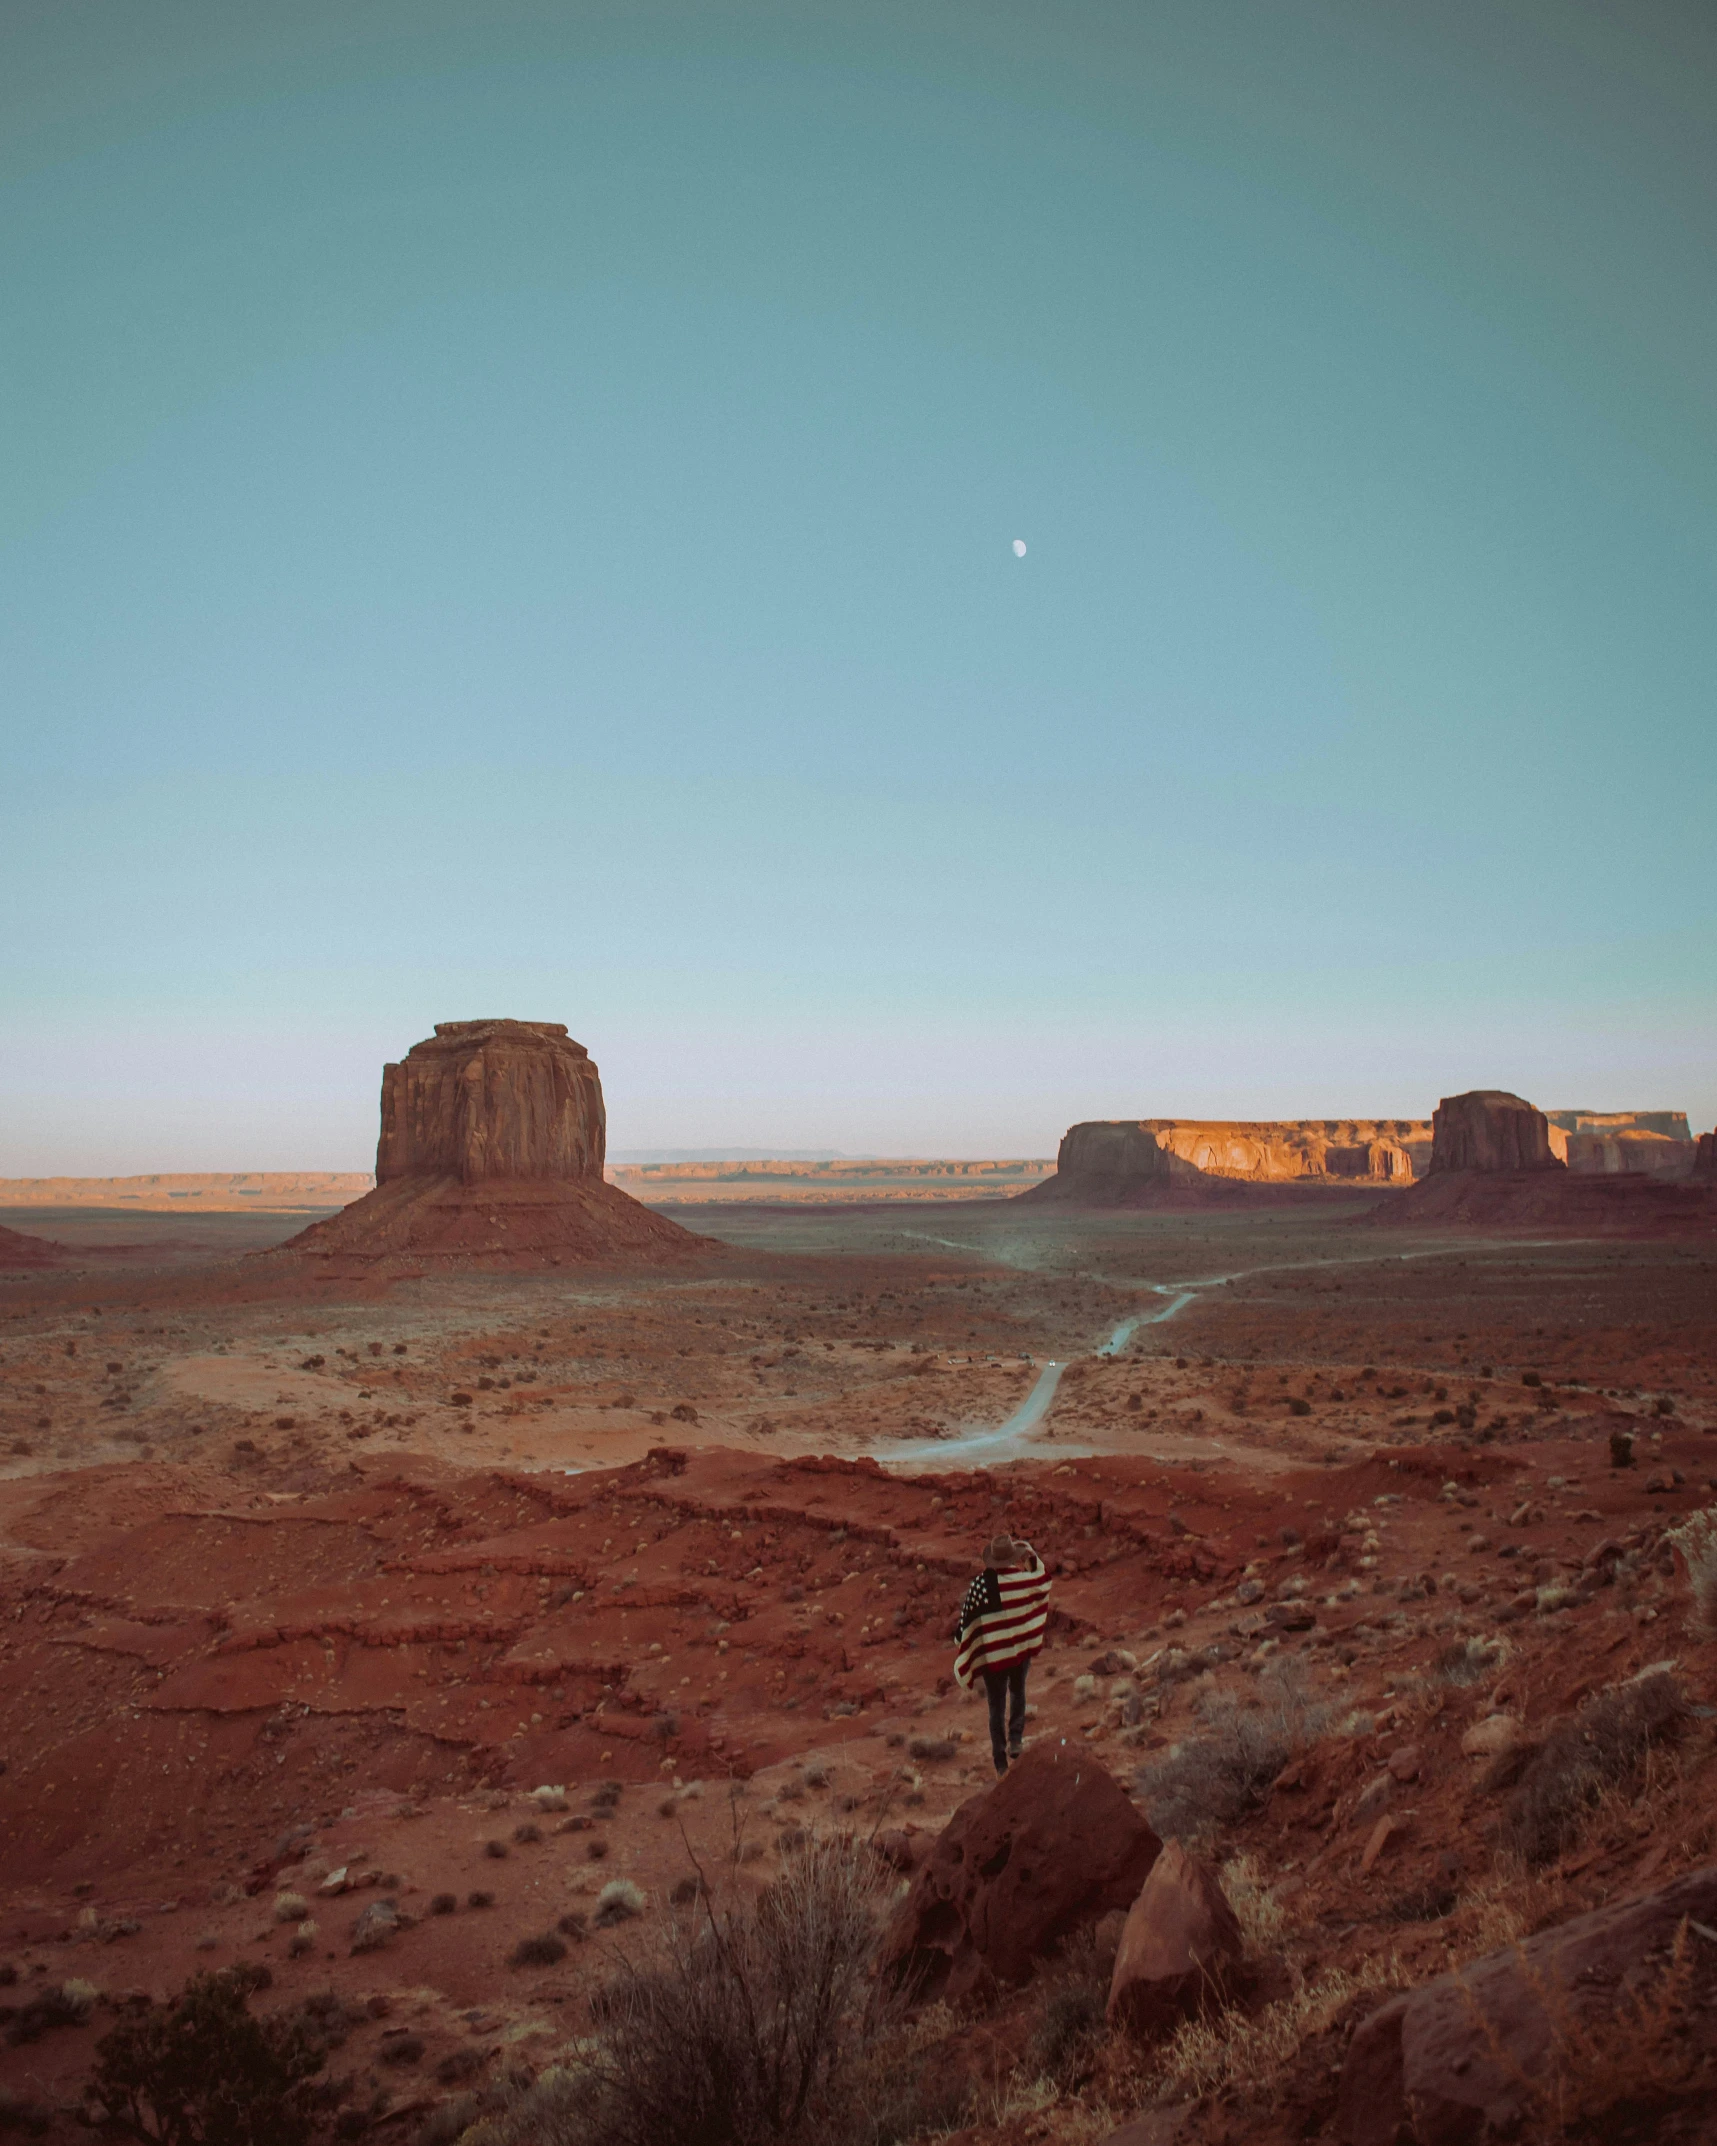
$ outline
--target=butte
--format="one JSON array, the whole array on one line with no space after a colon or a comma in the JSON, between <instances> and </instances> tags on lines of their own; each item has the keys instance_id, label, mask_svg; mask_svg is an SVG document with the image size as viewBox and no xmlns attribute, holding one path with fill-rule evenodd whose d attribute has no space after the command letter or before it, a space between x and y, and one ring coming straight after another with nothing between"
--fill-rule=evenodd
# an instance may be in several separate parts
<instances>
[{"instance_id":1,"label":"butte","mask_svg":"<svg viewBox=\"0 0 1717 2146\"><path fill-rule=\"evenodd\" d=\"M495 1019L436 1024L435 1034L383 1069L375 1190L288 1241L278 1254L326 1262L328 1272L491 1268L528 1269L566 1265L621 1267L682 1265L719 1249L605 1182L606 1116L598 1068L562 1024Z\"/></svg>"}]
</instances>

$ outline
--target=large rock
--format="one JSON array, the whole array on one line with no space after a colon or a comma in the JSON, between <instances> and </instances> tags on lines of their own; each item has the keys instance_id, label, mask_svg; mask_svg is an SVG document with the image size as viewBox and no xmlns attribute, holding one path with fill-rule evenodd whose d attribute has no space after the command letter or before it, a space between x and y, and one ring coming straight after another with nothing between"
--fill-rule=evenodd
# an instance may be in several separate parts
<instances>
[{"instance_id":1,"label":"large rock","mask_svg":"<svg viewBox=\"0 0 1717 2146\"><path fill-rule=\"evenodd\" d=\"M1717 1182L1717 1130L1700 1134L1697 1144L1697 1152L1692 1174L1695 1180L1702 1183Z\"/></svg>"},{"instance_id":2,"label":"large rock","mask_svg":"<svg viewBox=\"0 0 1717 2146\"><path fill-rule=\"evenodd\" d=\"M1364 2022L1350 2044L1340 2088L1337 2129L1354 2146L1472 2146L1504 2135L1548 2135L1559 2080L1576 2084L1582 2068L1593 2063L1624 2069L1630 2055L1717 2062L1717 1945L1690 1925L1717 1926L1717 1869L1706 1869L1639 1899L1589 1913L1394 1998ZM1681 1969L1687 1980L1659 2050L1645 2048L1653 1999L1663 1993L1683 1922Z\"/></svg>"},{"instance_id":3,"label":"large rock","mask_svg":"<svg viewBox=\"0 0 1717 2146\"><path fill-rule=\"evenodd\" d=\"M1059 1145L1056 1175L1020 1197L1119 1205L1172 1188L1188 1189L1218 1181L1277 1184L1326 1181L1409 1184L1430 1155L1430 1127L1423 1120L1211 1121L1167 1119L1139 1121L1092 1121L1071 1126Z\"/></svg>"},{"instance_id":4,"label":"large rock","mask_svg":"<svg viewBox=\"0 0 1717 2146\"><path fill-rule=\"evenodd\" d=\"M1163 1846L1111 1775L1087 1751L1056 1743L1029 1750L990 1791L960 1806L930 1849L884 1939L883 1971L920 2001L957 2000L995 1983L1018 1983L1037 1960L1074 1932L1116 1909L1130 1909Z\"/></svg>"},{"instance_id":5,"label":"large rock","mask_svg":"<svg viewBox=\"0 0 1717 2146\"><path fill-rule=\"evenodd\" d=\"M606 1115L597 1067L561 1024L497 1020L439 1023L433 1036L384 1069L375 1191L281 1247L284 1254L369 1270L442 1265L537 1267L569 1264L663 1264L718 1250L604 1181Z\"/></svg>"},{"instance_id":6,"label":"large rock","mask_svg":"<svg viewBox=\"0 0 1717 2146\"><path fill-rule=\"evenodd\" d=\"M1174 1840L1164 1846L1129 1913L1112 1974L1107 2013L1109 2021L1150 2040L1168 2032L1179 2020L1216 1998L1243 1961L1244 1945L1239 1923L1213 1872Z\"/></svg>"},{"instance_id":7,"label":"large rock","mask_svg":"<svg viewBox=\"0 0 1717 2146\"><path fill-rule=\"evenodd\" d=\"M467 1185L491 1180L602 1179L607 1123L598 1071L584 1046L570 1039L564 1024L498 1020L437 1023L433 1038L416 1044L401 1062L384 1066L376 1176L378 1186L406 1176L454 1176Z\"/></svg>"},{"instance_id":8,"label":"large rock","mask_svg":"<svg viewBox=\"0 0 1717 2146\"><path fill-rule=\"evenodd\" d=\"M1566 1166L1552 1152L1549 1123L1545 1114L1518 1096L1502 1091L1473 1091L1441 1100L1434 1115L1430 1175L1462 1171L1486 1173L1559 1170Z\"/></svg>"}]
</instances>

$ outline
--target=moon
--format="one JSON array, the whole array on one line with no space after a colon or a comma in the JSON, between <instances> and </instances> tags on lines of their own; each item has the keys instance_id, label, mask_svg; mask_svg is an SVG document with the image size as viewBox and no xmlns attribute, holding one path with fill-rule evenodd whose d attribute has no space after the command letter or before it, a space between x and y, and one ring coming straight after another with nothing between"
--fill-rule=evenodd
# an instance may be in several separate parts
<instances>
[{"instance_id":1,"label":"moon","mask_svg":"<svg viewBox=\"0 0 1717 2146\"><path fill-rule=\"evenodd\" d=\"M1017 538L1012 541L1012 549L1015 556L1019 558L1026 556L1027 546L1024 540Z\"/></svg>"}]
</instances>

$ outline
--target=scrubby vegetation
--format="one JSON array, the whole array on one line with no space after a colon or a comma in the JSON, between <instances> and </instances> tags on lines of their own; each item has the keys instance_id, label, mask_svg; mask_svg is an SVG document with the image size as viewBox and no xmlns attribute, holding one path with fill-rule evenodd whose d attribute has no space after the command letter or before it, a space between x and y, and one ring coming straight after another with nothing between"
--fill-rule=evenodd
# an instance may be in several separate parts
<instances>
[{"instance_id":1,"label":"scrubby vegetation","mask_svg":"<svg viewBox=\"0 0 1717 2146\"><path fill-rule=\"evenodd\" d=\"M1638 1777L1654 1750L1672 1744L1688 1719L1688 1703L1680 1686L1668 1672L1659 1672L1589 1701L1578 1713L1557 1723L1539 1746L1522 1746L1504 1756L1492 1774L1492 1786L1511 1789L1502 1824L1502 1844L1531 1866L1545 1864L1568 1848L1605 1796Z\"/></svg>"},{"instance_id":2,"label":"scrubby vegetation","mask_svg":"<svg viewBox=\"0 0 1717 2146\"><path fill-rule=\"evenodd\" d=\"M1260 1679L1257 1701L1245 1701L1230 1691L1213 1692L1199 1703L1201 1733L1173 1748L1165 1758L1141 1770L1136 1782L1152 1824L1160 1836L1190 1842L1208 1839L1217 1826L1235 1821L1256 1804L1290 1758L1329 1727L1331 1709L1311 1701L1300 1666L1291 1660L1270 1666Z\"/></svg>"},{"instance_id":3,"label":"scrubby vegetation","mask_svg":"<svg viewBox=\"0 0 1717 2146\"><path fill-rule=\"evenodd\" d=\"M123 2020L100 2042L90 2091L110 2122L132 2137L167 2146L299 2146L311 2136L311 2081L324 2063L324 2044L308 2020L252 2016L247 2000L259 1983L255 1971L232 1970L197 1977L172 2001Z\"/></svg>"}]
</instances>

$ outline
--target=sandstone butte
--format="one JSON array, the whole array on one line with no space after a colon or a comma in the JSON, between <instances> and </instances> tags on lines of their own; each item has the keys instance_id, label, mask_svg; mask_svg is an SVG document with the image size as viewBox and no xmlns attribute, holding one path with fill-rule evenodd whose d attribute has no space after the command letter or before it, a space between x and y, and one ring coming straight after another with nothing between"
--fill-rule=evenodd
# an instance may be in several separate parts
<instances>
[{"instance_id":1,"label":"sandstone butte","mask_svg":"<svg viewBox=\"0 0 1717 2146\"><path fill-rule=\"evenodd\" d=\"M403 1265L540 1267L564 1264L661 1265L714 1254L717 1248L604 1182L606 1116L598 1068L561 1023L490 1019L436 1024L436 1033L384 1068L375 1189L352 1205L300 1233L276 1254L367 1268Z\"/></svg>"},{"instance_id":2,"label":"sandstone butte","mask_svg":"<svg viewBox=\"0 0 1717 2146\"><path fill-rule=\"evenodd\" d=\"M1709 1181L1697 1175L1702 1146L1641 1127L1625 1145L1660 1141L1684 1159L1673 1173L1652 1166L1576 1160L1573 1150L1582 1138L1602 1142L1612 1136L1571 1134L1521 1097L1505 1091L1482 1090L1442 1099L1433 1117L1433 1147L1428 1178L1381 1219L1413 1223L1504 1223L1651 1231L1679 1227L1705 1231L1717 1225ZM1633 1118L1680 1116L1638 1113Z\"/></svg>"},{"instance_id":3,"label":"sandstone butte","mask_svg":"<svg viewBox=\"0 0 1717 2146\"><path fill-rule=\"evenodd\" d=\"M1424 1121L1396 1119L1247 1122L1154 1119L1135 1121L1094 1121L1073 1125L1060 1142L1055 1175L1020 1198L1128 1205L1222 1181L1275 1185L1314 1183L1407 1184L1430 1156L1431 1126Z\"/></svg>"}]
</instances>

